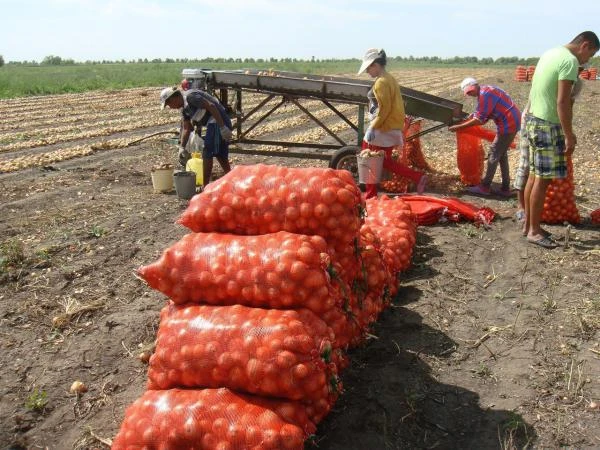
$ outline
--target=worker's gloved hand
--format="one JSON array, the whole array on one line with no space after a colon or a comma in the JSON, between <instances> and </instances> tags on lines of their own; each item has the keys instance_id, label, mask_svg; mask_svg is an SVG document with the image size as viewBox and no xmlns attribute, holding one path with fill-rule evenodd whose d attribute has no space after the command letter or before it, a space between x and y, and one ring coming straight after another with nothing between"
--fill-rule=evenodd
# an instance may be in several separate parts
<instances>
[{"instance_id":1,"label":"worker's gloved hand","mask_svg":"<svg viewBox=\"0 0 600 450\"><path fill-rule=\"evenodd\" d=\"M220 128L220 133L222 137L226 142L230 142L232 138L233 135L232 130L231 130L225 125L221 127Z\"/></svg>"},{"instance_id":2,"label":"worker's gloved hand","mask_svg":"<svg viewBox=\"0 0 600 450\"><path fill-rule=\"evenodd\" d=\"M369 143L373 143L372 142L375 138L375 132L373 128L371 127L369 127L366 131L364 136L364 140Z\"/></svg>"},{"instance_id":3,"label":"worker's gloved hand","mask_svg":"<svg viewBox=\"0 0 600 450\"><path fill-rule=\"evenodd\" d=\"M191 154L182 146L178 146L178 157L180 165L184 168L186 167L187 161L191 158Z\"/></svg>"}]
</instances>

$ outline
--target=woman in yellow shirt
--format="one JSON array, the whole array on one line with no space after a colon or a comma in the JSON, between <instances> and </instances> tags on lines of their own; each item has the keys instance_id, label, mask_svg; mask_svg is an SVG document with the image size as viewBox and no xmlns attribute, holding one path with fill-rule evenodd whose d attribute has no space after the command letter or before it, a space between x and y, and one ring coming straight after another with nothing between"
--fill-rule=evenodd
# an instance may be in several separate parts
<instances>
[{"instance_id":1,"label":"woman in yellow shirt","mask_svg":"<svg viewBox=\"0 0 600 450\"><path fill-rule=\"evenodd\" d=\"M363 149L381 150L385 151L384 168L391 171L400 176L411 179L416 186L416 190L420 194L424 191L427 180L426 175L399 163L392 158L392 150L396 147L402 148L404 141L403 131L405 118L404 104L398 83L391 74L387 73L385 69L387 61L384 49L369 49L365 54L358 75L365 71L375 79L375 83L368 93L370 125L365 133L362 145ZM366 198L377 196L377 184L366 184Z\"/></svg>"}]
</instances>

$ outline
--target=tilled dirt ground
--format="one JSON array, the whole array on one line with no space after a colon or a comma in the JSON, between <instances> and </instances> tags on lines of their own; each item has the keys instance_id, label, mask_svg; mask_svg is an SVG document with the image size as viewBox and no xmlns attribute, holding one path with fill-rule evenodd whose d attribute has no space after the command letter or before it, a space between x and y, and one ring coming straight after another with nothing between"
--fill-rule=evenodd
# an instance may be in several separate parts
<instances>
[{"instance_id":1,"label":"tilled dirt ground","mask_svg":"<svg viewBox=\"0 0 600 450\"><path fill-rule=\"evenodd\" d=\"M464 200L492 207L499 215L489 231L466 223L419 227L413 267L402 275L401 288L393 306L383 314L363 346L350 352L351 365L343 374L345 391L309 446L321 449L454 448L600 448L600 408L600 289L600 234L590 225L548 227L563 245L551 252L526 243L514 218L515 200L462 196ZM126 407L144 392L147 368L136 356L151 346L157 332L158 314L166 299L133 276L136 267L151 262L187 231L174 222L187 205L173 194L153 194L149 173L152 166L174 158L172 147L161 141L103 152L41 168L0 175L0 250L6 264L0 274L0 438L1 448L100 449L116 434ZM585 217L596 206L600 184L597 161L600 126L594 110L600 87L587 86L576 112L580 141L575 162L580 210ZM452 146L452 138L445 130L423 139L425 153L434 167L448 166L440 156ZM233 164L274 163L299 167L321 165L325 162L290 159L234 156ZM82 380L90 390L79 397L68 391L73 381ZM509 87L521 101L528 87L512 83Z\"/></svg>"}]
</instances>

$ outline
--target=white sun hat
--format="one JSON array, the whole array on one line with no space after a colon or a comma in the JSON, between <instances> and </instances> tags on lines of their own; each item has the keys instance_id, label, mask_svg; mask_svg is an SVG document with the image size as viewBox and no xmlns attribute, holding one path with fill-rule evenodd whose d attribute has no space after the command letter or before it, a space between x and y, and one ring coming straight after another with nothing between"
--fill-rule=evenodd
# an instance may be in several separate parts
<instances>
[{"instance_id":1,"label":"white sun hat","mask_svg":"<svg viewBox=\"0 0 600 450\"><path fill-rule=\"evenodd\" d=\"M178 92L176 88L168 87L162 90L160 94L161 108L161 109L165 109L166 105L166 103L171 96Z\"/></svg>"},{"instance_id":2,"label":"white sun hat","mask_svg":"<svg viewBox=\"0 0 600 450\"><path fill-rule=\"evenodd\" d=\"M467 94L472 91L476 89L476 87L478 84L477 80L471 77L467 77L461 82L460 87L464 94Z\"/></svg>"},{"instance_id":3,"label":"white sun hat","mask_svg":"<svg viewBox=\"0 0 600 450\"><path fill-rule=\"evenodd\" d=\"M363 58L363 60L357 75L359 75L365 71L379 56L380 58L380 50L376 48L371 48L366 51L366 52Z\"/></svg>"}]
</instances>

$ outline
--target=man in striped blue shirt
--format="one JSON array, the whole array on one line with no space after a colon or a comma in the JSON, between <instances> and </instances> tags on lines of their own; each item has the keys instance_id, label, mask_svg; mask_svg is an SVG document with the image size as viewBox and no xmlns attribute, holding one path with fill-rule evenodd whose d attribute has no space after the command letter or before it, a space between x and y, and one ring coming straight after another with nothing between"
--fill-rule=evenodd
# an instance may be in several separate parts
<instances>
[{"instance_id":1,"label":"man in striped blue shirt","mask_svg":"<svg viewBox=\"0 0 600 450\"><path fill-rule=\"evenodd\" d=\"M477 107L475 112L465 121L449 127L449 131L455 131L472 126L485 124L490 119L495 122L497 129L497 134L492 144L489 152L486 173L480 184L469 188L470 192L482 195L489 195L491 191L491 184L499 163L501 172L502 184L502 189L494 193L505 196L512 195L510 188L510 174L508 156L508 150L521 125L521 112L506 92L495 86L481 85L473 78L465 78L461 84L461 88L466 96L477 97Z\"/></svg>"}]
</instances>

